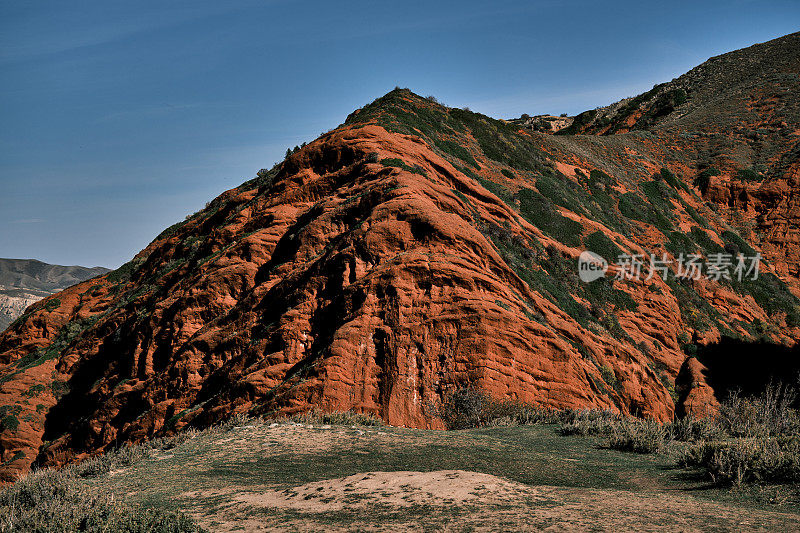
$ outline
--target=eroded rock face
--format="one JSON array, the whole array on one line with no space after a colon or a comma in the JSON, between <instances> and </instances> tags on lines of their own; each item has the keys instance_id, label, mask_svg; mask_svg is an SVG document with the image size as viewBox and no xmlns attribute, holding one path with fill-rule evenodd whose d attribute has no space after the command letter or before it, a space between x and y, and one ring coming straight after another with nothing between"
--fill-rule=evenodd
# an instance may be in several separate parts
<instances>
[{"instance_id":1,"label":"eroded rock face","mask_svg":"<svg viewBox=\"0 0 800 533\"><path fill-rule=\"evenodd\" d=\"M653 371L624 342L583 329L571 317L533 291L513 273L475 224L474 214L524 236L537 233L510 208L415 139L390 134L375 125L328 134L288 160L266 195L258 189L229 191L218 200L219 208L190 220L177 235L159 239L136 257L139 268L129 282L116 286L105 279L79 285L59 294L60 306L50 313L42 307L0 339L0 351L7 378L0 393L4 405L28 395L33 399L18 415L19 429L3 432L4 461L23 450L25 457L13 463L59 463L125 440L136 440L191 423L208 424L240 410L297 412L312 407L375 413L392 424L439 428L425 407L459 384L472 383L500 396L556 407L613 407L665 419L672 415L672 399ZM69 317L83 317L86 329L62 356L17 372L14 364L27 354L52 342ZM427 176L366 161L376 152L379 159L399 157L426 170ZM597 366L586 354L612 368L622 388L602 390ZM68 383L70 391L57 397L50 383ZM184 235L198 235L186 250ZM87 414L82 420L69 415L78 412ZM44 382L44 390L28 391Z\"/></svg>"},{"instance_id":2,"label":"eroded rock face","mask_svg":"<svg viewBox=\"0 0 800 533\"><path fill-rule=\"evenodd\" d=\"M75 286L34 305L27 316L0 336L0 405L6 406L0 441L1 476L9 481L33 464L62 464L128 442L176 431L188 425L206 426L238 412L291 413L311 409L370 412L397 426L442 427L427 407L464 385L482 388L498 399L513 399L553 408L606 408L667 421L677 412L707 413L717 402L700 365L685 353L686 345L714 343L723 335L769 336L772 341L792 345L800 336L800 327L790 320L794 301L778 277L769 288L786 303L775 307L764 287L699 280L690 284L651 279L609 281L588 287L577 279L575 260L584 248L602 246L610 252L677 254L682 248L723 249L736 239L722 213L714 212L686 182L687 157L676 159L675 147L656 137L629 134L606 137L561 137L525 132L467 111L444 108L405 91L394 91L257 178L225 193L187 221L166 230L129 264L111 274ZM791 274L789 248L776 243L794 239L790 222L773 237L764 232L765 252L774 241L774 272ZM785 202L786 193L746 190L749 207Z\"/></svg>"}]
</instances>

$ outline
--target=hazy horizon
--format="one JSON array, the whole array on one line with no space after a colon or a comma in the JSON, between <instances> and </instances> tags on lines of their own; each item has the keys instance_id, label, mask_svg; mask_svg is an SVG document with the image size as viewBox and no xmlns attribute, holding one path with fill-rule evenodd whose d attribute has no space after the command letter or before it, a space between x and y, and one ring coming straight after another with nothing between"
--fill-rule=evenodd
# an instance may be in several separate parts
<instances>
[{"instance_id":1,"label":"hazy horizon","mask_svg":"<svg viewBox=\"0 0 800 533\"><path fill-rule=\"evenodd\" d=\"M241 1L222 4L212 2L142 3L90 2L78 7L35 2L22 5L0 4L0 76L2 83L0 154L0 223L7 229L0 238L0 257L33 259L63 265L118 267L147 245L160 231L283 158L286 148L310 140L342 123L349 113L398 86L498 118L547 113L570 115L646 91L657 83L668 81L713 56L797 31L800 6L792 2L678 2L656 7L630 2L614 3L610 8L591 2L512 2L404 3L401 10L360 1L341 6L321 2Z\"/></svg>"}]
</instances>

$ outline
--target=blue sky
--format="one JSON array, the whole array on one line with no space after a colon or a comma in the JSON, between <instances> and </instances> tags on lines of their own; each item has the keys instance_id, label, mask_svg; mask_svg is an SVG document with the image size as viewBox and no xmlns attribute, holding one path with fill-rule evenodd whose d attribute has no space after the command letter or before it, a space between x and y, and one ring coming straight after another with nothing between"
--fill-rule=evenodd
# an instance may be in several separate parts
<instances>
[{"instance_id":1,"label":"blue sky","mask_svg":"<svg viewBox=\"0 0 800 533\"><path fill-rule=\"evenodd\" d=\"M53 263L117 267L147 245L162 229L281 159L287 147L312 139L343 122L347 114L398 85L499 118L548 112L572 114L645 91L656 83L669 80L714 55L799 30L800 1L669 2L655 8L648 2L548 1L438 2L325 1L47 2L0 0L0 237L0 257L34 258Z\"/></svg>"}]
</instances>

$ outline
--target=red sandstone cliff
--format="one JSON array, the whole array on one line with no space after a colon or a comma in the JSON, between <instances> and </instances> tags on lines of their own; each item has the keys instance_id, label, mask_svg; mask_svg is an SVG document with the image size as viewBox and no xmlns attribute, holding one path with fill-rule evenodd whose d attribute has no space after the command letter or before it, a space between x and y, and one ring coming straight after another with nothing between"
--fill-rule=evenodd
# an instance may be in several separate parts
<instances>
[{"instance_id":1,"label":"red sandstone cliff","mask_svg":"<svg viewBox=\"0 0 800 533\"><path fill-rule=\"evenodd\" d=\"M732 188L715 179L703 196L691 185L700 149L687 150L671 136L628 134L600 137L549 136L526 132L468 111L446 108L399 89L350 116L344 125L317 139L268 172L220 196L188 220L167 230L119 271L76 286L36 305L0 337L1 474L8 481L33 464L60 464L130 441L137 441L192 425L205 426L237 412L294 412L311 408L372 412L392 424L439 428L424 407L454 389L470 383L495 395L551 407L610 407L632 414L668 419L680 408L701 412L716 401L696 361L687 354L687 347L734 335L792 344L800 337L796 299L783 284L797 279L796 247L782 245L796 236L797 166L790 151L781 152L784 171L756 190L733 195L773 222L754 228L747 244L731 225L730 214L707 204ZM585 248L634 253L723 250L733 246L759 246L770 259L763 269L783 277L765 276L760 283L665 282L659 278L582 284L577 278L574 259Z\"/></svg>"}]
</instances>

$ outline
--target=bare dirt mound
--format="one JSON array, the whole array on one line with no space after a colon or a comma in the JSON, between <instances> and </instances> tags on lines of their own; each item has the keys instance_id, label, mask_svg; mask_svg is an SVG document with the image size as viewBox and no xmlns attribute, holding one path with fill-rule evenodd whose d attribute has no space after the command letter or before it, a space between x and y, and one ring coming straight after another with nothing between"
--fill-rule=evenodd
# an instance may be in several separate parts
<instances>
[{"instance_id":1,"label":"bare dirt mound","mask_svg":"<svg viewBox=\"0 0 800 533\"><path fill-rule=\"evenodd\" d=\"M401 471L397 472L368 472L337 479L332 479L310 483L290 489L259 494L244 494L234 497L234 501L260 506L300 510L306 512L321 512L352 507L362 508L376 504L403 507L414 505L461 505L469 503L479 503L483 505L498 505L536 496L537 491L525 485L513 482L488 474L456 470L445 470L430 472Z\"/></svg>"},{"instance_id":2,"label":"bare dirt mound","mask_svg":"<svg viewBox=\"0 0 800 533\"><path fill-rule=\"evenodd\" d=\"M314 482L284 490L230 494L231 502L220 515L216 515L208 524L219 530L257 531L266 530L319 530L416 531L430 527L437 530L454 531L470 530L481 531L532 529L550 531L664 531L706 531L710 529L748 531L770 531L800 528L800 517L765 511L755 511L708 502L673 493L636 493L628 491L524 485L489 474L459 470L430 471L366 472L345 477ZM263 520L254 517L260 508L267 514ZM346 528L342 521L350 521Z\"/></svg>"}]
</instances>

